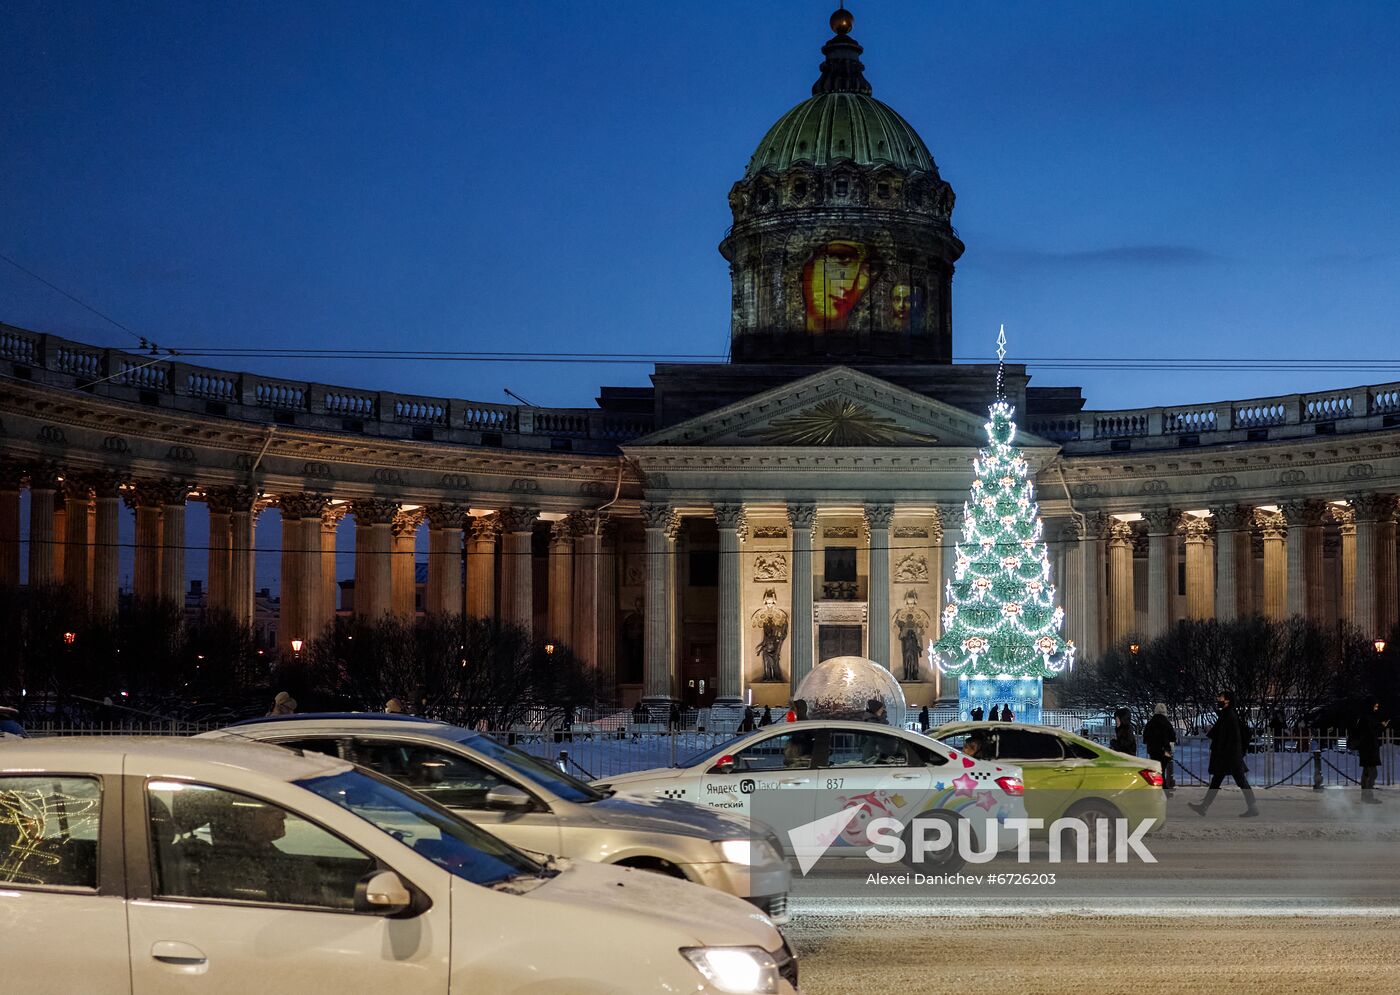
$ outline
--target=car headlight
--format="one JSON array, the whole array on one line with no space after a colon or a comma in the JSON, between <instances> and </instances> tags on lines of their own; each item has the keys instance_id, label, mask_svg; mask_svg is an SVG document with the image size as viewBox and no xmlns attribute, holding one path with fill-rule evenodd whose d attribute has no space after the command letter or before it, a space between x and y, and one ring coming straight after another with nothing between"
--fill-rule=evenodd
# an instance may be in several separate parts
<instances>
[{"instance_id":1,"label":"car headlight","mask_svg":"<svg viewBox=\"0 0 1400 995\"><path fill-rule=\"evenodd\" d=\"M778 859L777 855L766 841L742 838L717 841L715 844L726 861L744 866L772 863Z\"/></svg>"},{"instance_id":2,"label":"car headlight","mask_svg":"<svg viewBox=\"0 0 1400 995\"><path fill-rule=\"evenodd\" d=\"M777 964L771 955L760 947L691 947L680 951L710 984L719 991L736 995L770 995L777 992L780 978Z\"/></svg>"}]
</instances>

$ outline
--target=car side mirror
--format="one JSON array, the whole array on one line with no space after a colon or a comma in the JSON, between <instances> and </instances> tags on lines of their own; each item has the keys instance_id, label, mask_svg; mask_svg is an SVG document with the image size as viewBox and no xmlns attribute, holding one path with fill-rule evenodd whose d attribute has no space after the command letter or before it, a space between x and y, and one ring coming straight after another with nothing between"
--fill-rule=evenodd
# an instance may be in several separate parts
<instances>
[{"instance_id":1,"label":"car side mirror","mask_svg":"<svg viewBox=\"0 0 1400 995\"><path fill-rule=\"evenodd\" d=\"M736 765L736 759L731 755L724 755L716 762L711 771L713 773L727 774L733 772Z\"/></svg>"},{"instance_id":2,"label":"car side mirror","mask_svg":"<svg viewBox=\"0 0 1400 995\"><path fill-rule=\"evenodd\" d=\"M413 900L411 894L402 880L394 871L383 870L369 873L356 884L354 903L355 911L383 915L394 915L405 911L411 907Z\"/></svg>"},{"instance_id":3,"label":"car side mirror","mask_svg":"<svg viewBox=\"0 0 1400 995\"><path fill-rule=\"evenodd\" d=\"M490 790L486 796L486 805L488 809L518 811L529 809L534 806L534 800L527 792L514 785L498 785Z\"/></svg>"}]
</instances>

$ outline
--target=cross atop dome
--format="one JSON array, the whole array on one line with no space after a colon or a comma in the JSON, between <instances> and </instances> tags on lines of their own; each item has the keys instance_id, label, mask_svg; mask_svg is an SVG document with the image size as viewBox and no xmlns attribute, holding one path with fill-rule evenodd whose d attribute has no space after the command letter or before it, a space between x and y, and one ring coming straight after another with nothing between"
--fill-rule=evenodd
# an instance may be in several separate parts
<instances>
[{"instance_id":1,"label":"cross atop dome","mask_svg":"<svg viewBox=\"0 0 1400 995\"><path fill-rule=\"evenodd\" d=\"M864 65L859 58L864 49L849 35L854 23L853 15L842 6L831 15L829 23L835 34L821 49L825 59L820 67L821 76L812 86L812 94L847 92L870 95L873 89L863 76Z\"/></svg>"}]
</instances>

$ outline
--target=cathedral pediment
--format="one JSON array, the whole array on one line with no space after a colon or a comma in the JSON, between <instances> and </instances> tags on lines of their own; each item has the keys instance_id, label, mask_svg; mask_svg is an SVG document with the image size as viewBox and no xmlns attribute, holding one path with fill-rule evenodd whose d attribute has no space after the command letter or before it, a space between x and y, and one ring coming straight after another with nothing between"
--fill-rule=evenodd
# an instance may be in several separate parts
<instances>
[{"instance_id":1,"label":"cathedral pediment","mask_svg":"<svg viewBox=\"0 0 1400 995\"><path fill-rule=\"evenodd\" d=\"M976 448L985 444L984 418L850 368L835 366L632 441L627 447L902 448ZM1024 433L1018 441L1028 447L1054 445Z\"/></svg>"}]
</instances>

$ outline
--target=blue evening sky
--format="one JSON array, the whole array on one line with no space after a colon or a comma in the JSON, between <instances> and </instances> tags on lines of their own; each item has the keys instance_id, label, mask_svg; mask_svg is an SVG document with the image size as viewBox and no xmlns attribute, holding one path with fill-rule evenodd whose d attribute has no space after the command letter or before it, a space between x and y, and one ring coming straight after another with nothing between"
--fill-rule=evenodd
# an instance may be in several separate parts
<instances>
[{"instance_id":1,"label":"blue evening sky","mask_svg":"<svg viewBox=\"0 0 1400 995\"><path fill-rule=\"evenodd\" d=\"M385 3L68 3L9 0L0 15L0 249L162 344L721 353L728 342L728 269L715 248L729 221L725 195L764 132L815 80L831 2ZM1006 322L1014 356L1393 357L1400 287L1400 4L1384 2L949 3L855 0L856 30L875 91L921 132L959 196L954 220L968 247L955 279L955 348L960 357L985 356L1000 322ZM297 378L501 402L507 386L538 404L589 405L599 383L644 383L647 367L238 360L229 364ZM1083 383L1092 408L1191 402L1400 379L1393 372L1167 375L1044 372L1034 384ZM131 344L121 332L0 263L0 320L114 346Z\"/></svg>"}]
</instances>

